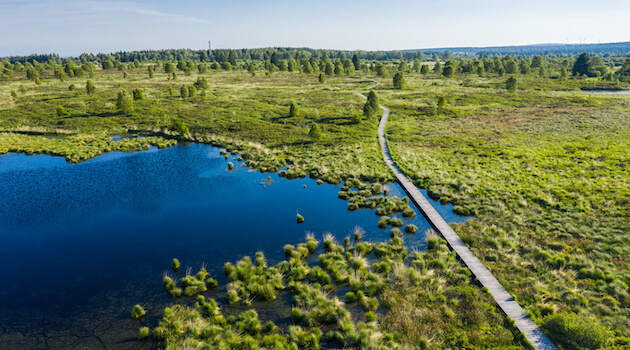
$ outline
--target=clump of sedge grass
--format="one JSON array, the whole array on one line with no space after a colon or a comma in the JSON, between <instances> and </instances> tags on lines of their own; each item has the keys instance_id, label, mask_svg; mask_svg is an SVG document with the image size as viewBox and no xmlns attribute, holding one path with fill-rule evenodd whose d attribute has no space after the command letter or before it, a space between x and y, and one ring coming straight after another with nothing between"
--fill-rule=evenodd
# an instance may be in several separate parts
<instances>
[{"instance_id":1,"label":"clump of sedge grass","mask_svg":"<svg viewBox=\"0 0 630 350\"><path fill-rule=\"evenodd\" d=\"M145 316L146 314L146 312L142 306L138 304L136 304L133 309L132 314L132 315L134 319L139 319Z\"/></svg>"},{"instance_id":2,"label":"clump of sedge grass","mask_svg":"<svg viewBox=\"0 0 630 350\"><path fill-rule=\"evenodd\" d=\"M140 340L146 340L148 339L150 330L149 327L144 326L139 329L139 336L138 336Z\"/></svg>"}]
</instances>

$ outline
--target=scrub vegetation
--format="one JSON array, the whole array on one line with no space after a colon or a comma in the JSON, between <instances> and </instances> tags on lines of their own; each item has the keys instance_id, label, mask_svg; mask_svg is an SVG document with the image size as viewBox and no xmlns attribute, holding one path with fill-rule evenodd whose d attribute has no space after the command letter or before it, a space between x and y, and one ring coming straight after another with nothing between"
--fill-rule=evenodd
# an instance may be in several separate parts
<instances>
[{"instance_id":1,"label":"scrub vegetation","mask_svg":"<svg viewBox=\"0 0 630 350\"><path fill-rule=\"evenodd\" d=\"M286 260L269 267L263 252L226 265L225 307L203 295L219 284L204 270L178 278L164 273L163 286L180 303L166 310L160 326L152 327L154 337L167 347L268 348L319 348L324 342L334 347L377 348L525 348L528 344L459 263L440 238L429 235L427 252L406 252L403 238L419 229L404 222L416 215L407 198L386 197L381 184L395 179L383 161L376 136L381 104L391 109L387 132L390 149L399 167L433 198L453 204L455 212L472 218L454 229L556 344L568 348L624 347L630 343L630 252L629 95L596 95L584 91L629 89L630 58L617 55L454 55L448 52L425 55L419 52L351 52L275 48L271 49L195 51L177 50L90 55L60 60L58 56L20 57L0 61L0 155L8 152L43 153L63 156L70 162L82 162L105 152L143 150L152 145L162 148L181 142L202 142L225 148L224 156L240 154L247 167L293 179L308 176L341 186L338 197L348 201L348 209L372 208L379 217L378 226L391 232L391 241L374 245L358 230L338 244L332 235L298 244L284 246ZM291 327L263 326L251 302L279 302L279 294L292 293ZM374 84L371 79L382 81L365 102L355 94ZM238 315L225 316L224 308L249 308ZM131 135L114 142L114 135Z\"/></svg>"}]
</instances>

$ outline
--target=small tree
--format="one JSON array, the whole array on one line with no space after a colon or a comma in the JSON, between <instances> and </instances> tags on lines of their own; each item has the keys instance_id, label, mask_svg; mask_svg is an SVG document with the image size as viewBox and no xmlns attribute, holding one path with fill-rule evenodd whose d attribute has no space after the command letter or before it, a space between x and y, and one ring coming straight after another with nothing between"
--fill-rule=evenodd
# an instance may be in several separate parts
<instances>
[{"instance_id":1,"label":"small tree","mask_svg":"<svg viewBox=\"0 0 630 350\"><path fill-rule=\"evenodd\" d=\"M198 77L196 82L193 84L196 88L200 90L204 90L208 88L208 83L205 77Z\"/></svg>"},{"instance_id":2,"label":"small tree","mask_svg":"<svg viewBox=\"0 0 630 350\"><path fill-rule=\"evenodd\" d=\"M454 74L454 70L453 66L449 65L445 66L442 72L442 75L447 78L453 78Z\"/></svg>"},{"instance_id":3,"label":"small tree","mask_svg":"<svg viewBox=\"0 0 630 350\"><path fill-rule=\"evenodd\" d=\"M117 99L117 109L126 114L131 112L134 110L133 101L132 97L130 95L126 90L123 90L118 92Z\"/></svg>"},{"instance_id":4,"label":"small tree","mask_svg":"<svg viewBox=\"0 0 630 350\"><path fill-rule=\"evenodd\" d=\"M336 76L340 76L344 74L344 69L343 64L339 61L337 61L335 65L335 67L334 72Z\"/></svg>"},{"instance_id":5,"label":"small tree","mask_svg":"<svg viewBox=\"0 0 630 350\"><path fill-rule=\"evenodd\" d=\"M310 63L311 62L306 61L303 66L303 72L306 74L312 74L314 72L313 67Z\"/></svg>"},{"instance_id":6,"label":"small tree","mask_svg":"<svg viewBox=\"0 0 630 350\"><path fill-rule=\"evenodd\" d=\"M404 60L400 62L398 66L398 71L405 73L410 71L408 70L410 70L408 65Z\"/></svg>"},{"instance_id":7,"label":"small tree","mask_svg":"<svg viewBox=\"0 0 630 350\"><path fill-rule=\"evenodd\" d=\"M28 68L26 73L27 79L31 80L35 80L39 78L39 75L36 69L32 67Z\"/></svg>"},{"instance_id":8,"label":"small tree","mask_svg":"<svg viewBox=\"0 0 630 350\"><path fill-rule=\"evenodd\" d=\"M183 84L180 88L180 95L182 99L184 99L188 97L188 88L184 85Z\"/></svg>"},{"instance_id":9,"label":"small tree","mask_svg":"<svg viewBox=\"0 0 630 350\"><path fill-rule=\"evenodd\" d=\"M316 141L320 140L322 136L321 131L318 125L314 123L313 123L309 132L309 136L312 140Z\"/></svg>"},{"instance_id":10,"label":"small tree","mask_svg":"<svg viewBox=\"0 0 630 350\"><path fill-rule=\"evenodd\" d=\"M154 70L153 66L149 65L148 68L149 79L150 78L154 78L155 71Z\"/></svg>"},{"instance_id":11,"label":"small tree","mask_svg":"<svg viewBox=\"0 0 630 350\"><path fill-rule=\"evenodd\" d=\"M433 72L437 74L440 74L442 71L442 66L439 61L437 61L434 66L433 68Z\"/></svg>"},{"instance_id":12,"label":"small tree","mask_svg":"<svg viewBox=\"0 0 630 350\"><path fill-rule=\"evenodd\" d=\"M416 58L417 59L414 59L412 70L417 73L418 72L420 72L422 65L420 60Z\"/></svg>"},{"instance_id":13,"label":"small tree","mask_svg":"<svg viewBox=\"0 0 630 350\"><path fill-rule=\"evenodd\" d=\"M560 75L562 79L563 79L567 78L568 74L568 73L565 67L562 67L560 70Z\"/></svg>"},{"instance_id":14,"label":"small tree","mask_svg":"<svg viewBox=\"0 0 630 350\"><path fill-rule=\"evenodd\" d=\"M437 105L438 108L442 108L445 107L446 103L446 98L443 96L439 96L438 100Z\"/></svg>"},{"instance_id":15,"label":"small tree","mask_svg":"<svg viewBox=\"0 0 630 350\"><path fill-rule=\"evenodd\" d=\"M328 60L325 64L325 70L324 70L326 75L328 76L332 76L334 74L335 66L329 61Z\"/></svg>"},{"instance_id":16,"label":"small tree","mask_svg":"<svg viewBox=\"0 0 630 350\"><path fill-rule=\"evenodd\" d=\"M137 88L132 91L133 96L133 100L135 101L142 100L144 99L143 90L139 88Z\"/></svg>"},{"instance_id":17,"label":"small tree","mask_svg":"<svg viewBox=\"0 0 630 350\"><path fill-rule=\"evenodd\" d=\"M480 77L484 77L485 72L483 64L476 68L478 69L476 71L478 76Z\"/></svg>"},{"instance_id":18,"label":"small tree","mask_svg":"<svg viewBox=\"0 0 630 350\"><path fill-rule=\"evenodd\" d=\"M421 74L425 75L429 73L429 66L425 64L421 66L420 71Z\"/></svg>"},{"instance_id":19,"label":"small tree","mask_svg":"<svg viewBox=\"0 0 630 350\"><path fill-rule=\"evenodd\" d=\"M507 79L505 83L506 85L506 89L510 92L515 92L517 89L518 82L516 78L512 76Z\"/></svg>"},{"instance_id":20,"label":"small tree","mask_svg":"<svg viewBox=\"0 0 630 350\"><path fill-rule=\"evenodd\" d=\"M360 60L359 54L355 53L352 58L352 62L355 69L355 70L359 70L361 65Z\"/></svg>"},{"instance_id":21,"label":"small tree","mask_svg":"<svg viewBox=\"0 0 630 350\"><path fill-rule=\"evenodd\" d=\"M572 71L573 76L575 76L588 75L591 69L591 64L589 55L587 53L583 53L578 56L578 57L573 66Z\"/></svg>"},{"instance_id":22,"label":"small tree","mask_svg":"<svg viewBox=\"0 0 630 350\"><path fill-rule=\"evenodd\" d=\"M88 80L86 84L86 91L88 95L92 95L94 94L96 89L95 86L91 80Z\"/></svg>"},{"instance_id":23,"label":"small tree","mask_svg":"<svg viewBox=\"0 0 630 350\"><path fill-rule=\"evenodd\" d=\"M382 78L386 78L389 76L389 72L385 64L378 64L377 68L376 66L376 70L377 76L378 76Z\"/></svg>"},{"instance_id":24,"label":"small tree","mask_svg":"<svg viewBox=\"0 0 630 350\"><path fill-rule=\"evenodd\" d=\"M400 71L396 73L393 78L393 85L395 89L404 89L406 85L406 82L404 77L403 72Z\"/></svg>"},{"instance_id":25,"label":"small tree","mask_svg":"<svg viewBox=\"0 0 630 350\"><path fill-rule=\"evenodd\" d=\"M325 75L324 73L320 73L319 75L319 79L318 79L320 84L326 83L325 82Z\"/></svg>"},{"instance_id":26,"label":"small tree","mask_svg":"<svg viewBox=\"0 0 630 350\"><path fill-rule=\"evenodd\" d=\"M290 104L290 107L289 116L293 118L298 116L299 111L298 110L298 106L296 102L294 101L293 100Z\"/></svg>"},{"instance_id":27,"label":"small tree","mask_svg":"<svg viewBox=\"0 0 630 350\"><path fill-rule=\"evenodd\" d=\"M379 107L379 100L378 96L375 91L371 90L370 90L369 94L368 92L367 100L364 106L364 116L369 118L370 117L375 116Z\"/></svg>"}]
</instances>

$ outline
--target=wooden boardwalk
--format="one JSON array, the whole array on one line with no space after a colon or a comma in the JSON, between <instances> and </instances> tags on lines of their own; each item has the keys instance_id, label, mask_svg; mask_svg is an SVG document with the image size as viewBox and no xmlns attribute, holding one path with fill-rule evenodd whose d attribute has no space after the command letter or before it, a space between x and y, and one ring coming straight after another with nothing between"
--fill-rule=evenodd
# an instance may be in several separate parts
<instances>
[{"instance_id":1,"label":"wooden boardwalk","mask_svg":"<svg viewBox=\"0 0 630 350\"><path fill-rule=\"evenodd\" d=\"M385 135L385 129L390 110L380 105L384 112L378 128L379 140L385 161L393 171L397 180L431 225L447 242L482 285L488 288L489 292L506 315L514 321L517 327L533 345L537 349L547 350L556 348L537 325L528 317L520 306L483 264L470 250L461 239L416 187L400 170L392 159ZM362 92L365 92L381 83L373 81L377 84ZM358 95L365 99L367 98L362 93Z\"/></svg>"}]
</instances>

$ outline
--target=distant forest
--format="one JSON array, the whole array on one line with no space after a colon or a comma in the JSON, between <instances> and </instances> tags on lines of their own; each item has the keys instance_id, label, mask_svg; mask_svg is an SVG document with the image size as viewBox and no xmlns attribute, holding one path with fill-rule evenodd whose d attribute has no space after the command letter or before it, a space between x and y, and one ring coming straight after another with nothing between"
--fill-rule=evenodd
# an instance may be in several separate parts
<instances>
[{"instance_id":1,"label":"distant forest","mask_svg":"<svg viewBox=\"0 0 630 350\"><path fill-rule=\"evenodd\" d=\"M471 47L399 50L385 51L353 51L300 48L278 47L247 49L227 49L205 50L176 49L156 50L140 50L142 51L91 54L85 53L76 58L85 61L106 61L135 62L181 61L188 60L214 62L222 62L235 60L257 60L262 61L271 60L275 52L275 58L283 60L308 58L313 57L321 59L325 57L332 59L341 59L358 54L360 59L375 61L398 60L412 61L416 59L421 61L432 60L446 60L456 57L466 57L475 56L480 57L509 55L518 56L548 55L559 56L571 56L586 52L587 54L604 56L613 55L622 55L630 52L630 41L620 43L592 44L548 44L517 46L491 47ZM0 60L11 63L42 62L52 61L59 64L63 61L58 54L32 54L34 55L2 57Z\"/></svg>"}]
</instances>

